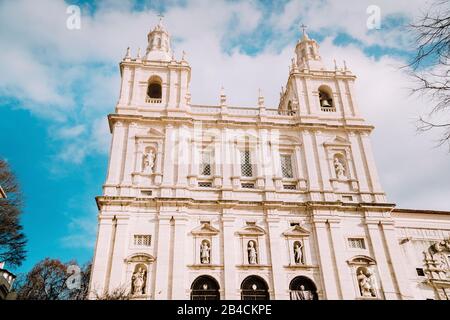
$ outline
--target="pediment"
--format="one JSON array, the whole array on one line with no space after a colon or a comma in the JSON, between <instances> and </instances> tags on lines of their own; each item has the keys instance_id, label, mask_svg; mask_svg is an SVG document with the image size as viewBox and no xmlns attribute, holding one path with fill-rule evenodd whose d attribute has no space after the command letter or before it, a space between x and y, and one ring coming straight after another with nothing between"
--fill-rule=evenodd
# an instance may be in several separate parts
<instances>
[{"instance_id":1,"label":"pediment","mask_svg":"<svg viewBox=\"0 0 450 320\"><path fill-rule=\"evenodd\" d=\"M303 227L299 225L295 225L284 232L283 235L289 237L307 237L310 235L310 231Z\"/></svg>"},{"instance_id":2,"label":"pediment","mask_svg":"<svg viewBox=\"0 0 450 320\"><path fill-rule=\"evenodd\" d=\"M216 235L221 231L219 230L208 223L204 223L202 224L191 231L192 234L195 235Z\"/></svg>"},{"instance_id":3,"label":"pediment","mask_svg":"<svg viewBox=\"0 0 450 320\"><path fill-rule=\"evenodd\" d=\"M237 233L242 236L258 236L265 235L265 233L266 233L264 229L258 226L254 225L248 225L250 226L246 226L239 230Z\"/></svg>"},{"instance_id":4,"label":"pediment","mask_svg":"<svg viewBox=\"0 0 450 320\"><path fill-rule=\"evenodd\" d=\"M376 263L376 261L372 258L368 256L362 255L357 255L348 260L347 263L350 265L375 265Z\"/></svg>"},{"instance_id":5,"label":"pediment","mask_svg":"<svg viewBox=\"0 0 450 320\"><path fill-rule=\"evenodd\" d=\"M150 263L155 261L155 259L152 255L145 253L139 253L128 256L129 257L125 258L125 262L130 263L137 262L146 263Z\"/></svg>"},{"instance_id":6,"label":"pediment","mask_svg":"<svg viewBox=\"0 0 450 320\"><path fill-rule=\"evenodd\" d=\"M164 136L163 132L160 131L154 128L150 128L147 133L148 136L155 137L162 137Z\"/></svg>"},{"instance_id":7,"label":"pediment","mask_svg":"<svg viewBox=\"0 0 450 320\"><path fill-rule=\"evenodd\" d=\"M351 145L349 141L346 139L340 136L334 136L334 137L330 139L325 142L324 141L324 145L329 146L349 146Z\"/></svg>"}]
</instances>

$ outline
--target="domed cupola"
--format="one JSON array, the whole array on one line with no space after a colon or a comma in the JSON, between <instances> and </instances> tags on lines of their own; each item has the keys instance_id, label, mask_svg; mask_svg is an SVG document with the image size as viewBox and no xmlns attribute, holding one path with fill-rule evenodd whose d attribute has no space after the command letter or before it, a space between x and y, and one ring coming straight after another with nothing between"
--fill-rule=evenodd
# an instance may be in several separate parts
<instances>
[{"instance_id":1,"label":"domed cupola","mask_svg":"<svg viewBox=\"0 0 450 320\"><path fill-rule=\"evenodd\" d=\"M170 35L165 29L162 23L162 18L160 18L159 24L155 26L153 30L149 32L148 37L148 45L146 51L146 60L159 61L171 61L172 57L172 54L170 42Z\"/></svg>"},{"instance_id":2,"label":"domed cupola","mask_svg":"<svg viewBox=\"0 0 450 320\"><path fill-rule=\"evenodd\" d=\"M320 70L324 68L323 62L321 57L319 53L319 46L315 40L309 38L305 30L303 25L303 34L301 40L297 44L295 49L297 57L297 65L300 70L305 69Z\"/></svg>"}]
</instances>

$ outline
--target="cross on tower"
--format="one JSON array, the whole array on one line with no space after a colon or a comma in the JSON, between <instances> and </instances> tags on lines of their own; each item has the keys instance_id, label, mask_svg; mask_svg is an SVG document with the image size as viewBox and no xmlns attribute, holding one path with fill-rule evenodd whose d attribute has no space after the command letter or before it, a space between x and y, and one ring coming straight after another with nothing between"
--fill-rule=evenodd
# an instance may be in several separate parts
<instances>
[{"instance_id":1,"label":"cross on tower","mask_svg":"<svg viewBox=\"0 0 450 320\"><path fill-rule=\"evenodd\" d=\"M308 27L302 23L300 27L302 28L303 35L305 35L305 29Z\"/></svg>"},{"instance_id":2,"label":"cross on tower","mask_svg":"<svg viewBox=\"0 0 450 320\"><path fill-rule=\"evenodd\" d=\"M164 16L161 11L157 16L159 17L159 22L161 25L162 21L162 20Z\"/></svg>"}]
</instances>

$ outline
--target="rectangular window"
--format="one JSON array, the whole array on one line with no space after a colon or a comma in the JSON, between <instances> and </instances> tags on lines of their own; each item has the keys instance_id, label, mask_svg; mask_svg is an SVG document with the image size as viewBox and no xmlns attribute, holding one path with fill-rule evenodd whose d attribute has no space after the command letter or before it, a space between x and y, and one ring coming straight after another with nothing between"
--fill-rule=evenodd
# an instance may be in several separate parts
<instances>
[{"instance_id":1,"label":"rectangular window","mask_svg":"<svg viewBox=\"0 0 450 320\"><path fill-rule=\"evenodd\" d=\"M202 153L201 151L201 159L199 171L201 176L210 176L211 174L211 152L207 151L203 151Z\"/></svg>"},{"instance_id":2,"label":"rectangular window","mask_svg":"<svg viewBox=\"0 0 450 320\"><path fill-rule=\"evenodd\" d=\"M350 238L349 237L348 242L350 248L359 249L365 249L365 243L363 238Z\"/></svg>"},{"instance_id":3,"label":"rectangular window","mask_svg":"<svg viewBox=\"0 0 450 320\"><path fill-rule=\"evenodd\" d=\"M149 247L151 244L151 235L134 235L134 244L135 246L144 247Z\"/></svg>"},{"instance_id":4,"label":"rectangular window","mask_svg":"<svg viewBox=\"0 0 450 320\"><path fill-rule=\"evenodd\" d=\"M210 182L198 182L198 187L205 188L212 188L212 183Z\"/></svg>"},{"instance_id":5,"label":"rectangular window","mask_svg":"<svg viewBox=\"0 0 450 320\"><path fill-rule=\"evenodd\" d=\"M420 276L425 276L425 274L423 268L416 268L417 275Z\"/></svg>"},{"instance_id":6,"label":"rectangular window","mask_svg":"<svg viewBox=\"0 0 450 320\"><path fill-rule=\"evenodd\" d=\"M281 164L281 169L283 178L293 178L292 162L292 158L291 155L285 154L284 154L280 156Z\"/></svg>"},{"instance_id":7,"label":"rectangular window","mask_svg":"<svg viewBox=\"0 0 450 320\"><path fill-rule=\"evenodd\" d=\"M250 150L242 150L241 153L241 175L245 177L252 177L253 175L252 169L251 160Z\"/></svg>"}]
</instances>

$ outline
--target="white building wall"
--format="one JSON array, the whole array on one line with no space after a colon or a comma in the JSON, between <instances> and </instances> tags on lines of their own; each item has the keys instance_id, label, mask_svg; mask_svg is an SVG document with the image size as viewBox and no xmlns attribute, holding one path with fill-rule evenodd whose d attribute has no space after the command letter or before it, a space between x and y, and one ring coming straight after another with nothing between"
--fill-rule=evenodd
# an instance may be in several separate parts
<instances>
[{"instance_id":1,"label":"white building wall","mask_svg":"<svg viewBox=\"0 0 450 320\"><path fill-rule=\"evenodd\" d=\"M188 61L169 59L170 47L158 53L164 60L158 61L125 57L121 64L122 81L120 95L115 112L109 116L112 137L109 166L102 196L97 199L99 210L99 225L91 284L91 298L120 287L132 292L133 278L140 267L146 270L145 286L142 293L133 293L134 299L189 299L192 285L198 277L208 275L218 283L220 299L240 299L242 282L249 276L259 276L266 282L270 299L290 299L290 282L299 275L310 279L316 288L318 299L410 299L443 298L447 293L441 271L438 282L432 272L418 277L415 268L424 267L424 254L434 242L449 238L450 217L448 213L425 214L421 211L395 211L395 205L387 202L380 184L368 136L373 128L362 120L354 98L353 85L355 77L347 68L334 70L312 69L308 66L321 66L317 42L306 37L297 45L297 59L302 58L302 46L313 47L315 54L293 64L278 110L265 108L262 96L258 101L258 108L231 107L226 105L226 96L222 93L220 106L191 106L189 93L190 71ZM370 279L374 295L362 296L357 272L362 268L373 273ZM328 86L336 110L331 112L322 110L319 99L319 87ZM146 95L148 83L155 75L161 79L161 100L147 100ZM211 176L202 176L199 169L202 148L212 150ZM251 152L252 177L242 176L240 152L247 149ZM293 178L282 177L280 154L292 154ZM203 239L210 242L210 263L200 263L200 246ZM250 239L257 244L257 264L249 264L247 246ZM297 240L303 245L303 262L295 263L293 248ZM150 244L135 245L134 235L151 236ZM336 156L343 161L344 172L340 177L334 163ZM360 248L350 247L349 238L360 239L365 245ZM160 37L166 31L160 26L152 30ZM151 168L145 166L146 155L151 151ZM435 252L426 261L428 270L434 262ZM298 109L286 110L289 102Z\"/></svg>"}]
</instances>

